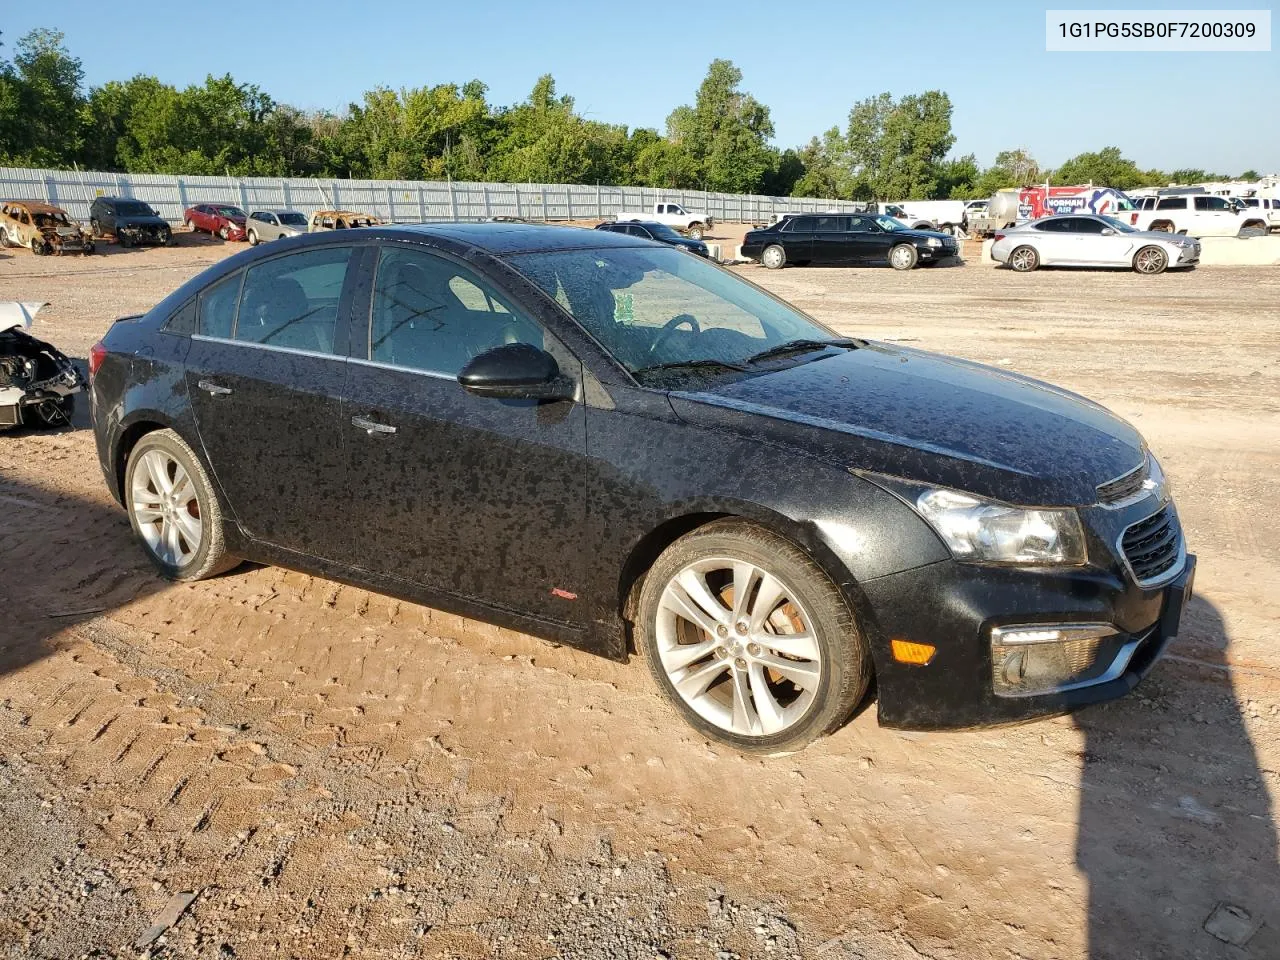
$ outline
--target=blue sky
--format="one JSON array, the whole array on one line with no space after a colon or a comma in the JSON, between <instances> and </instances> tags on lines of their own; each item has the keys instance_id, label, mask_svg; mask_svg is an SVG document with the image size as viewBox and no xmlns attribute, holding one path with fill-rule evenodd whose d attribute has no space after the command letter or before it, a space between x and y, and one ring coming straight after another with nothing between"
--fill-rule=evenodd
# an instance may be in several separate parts
<instances>
[{"instance_id":1,"label":"blue sky","mask_svg":"<svg viewBox=\"0 0 1280 960\"><path fill-rule=\"evenodd\" d=\"M832 125L844 126L852 103L887 89L897 95L937 87L952 96L956 154L973 152L986 164L1004 147L1027 146L1042 164L1054 165L1079 152L1115 144L1144 167L1280 171L1279 53L1047 53L1044 49L1044 9L1070 6L1063 0L1044 5L1007 2L737 2L636 5L604 2L353 2L349 0L216 0L212 3L60 0L47 6L9 1L0 17L5 56L17 38L36 25L62 30L73 53L82 59L89 85L146 72L178 86L200 82L211 72L258 84L279 100L307 108L340 109L372 86L418 86L479 77L490 86L490 101L503 105L524 99L538 75L548 72L592 119L661 128L672 107L691 101L709 62L717 56L732 59L744 73L743 87L771 108L779 146L797 145ZM1242 8L1250 5L1166 2L1164 8Z\"/></svg>"}]
</instances>

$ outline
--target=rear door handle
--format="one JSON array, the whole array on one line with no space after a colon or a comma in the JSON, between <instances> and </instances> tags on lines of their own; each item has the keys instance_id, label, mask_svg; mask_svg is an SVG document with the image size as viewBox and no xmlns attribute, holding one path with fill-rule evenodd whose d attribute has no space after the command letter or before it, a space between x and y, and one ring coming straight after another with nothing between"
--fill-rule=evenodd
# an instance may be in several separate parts
<instances>
[{"instance_id":1,"label":"rear door handle","mask_svg":"<svg viewBox=\"0 0 1280 960\"><path fill-rule=\"evenodd\" d=\"M352 425L364 430L371 436L395 434L398 430L395 426L381 423L365 417L356 415L351 418Z\"/></svg>"},{"instance_id":2,"label":"rear door handle","mask_svg":"<svg viewBox=\"0 0 1280 960\"><path fill-rule=\"evenodd\" d=\"M207 380L199 380L198 387L213 396L220 396L229 395L233 392L231 388L225 387Z\"/></svg>"}]
</instances>

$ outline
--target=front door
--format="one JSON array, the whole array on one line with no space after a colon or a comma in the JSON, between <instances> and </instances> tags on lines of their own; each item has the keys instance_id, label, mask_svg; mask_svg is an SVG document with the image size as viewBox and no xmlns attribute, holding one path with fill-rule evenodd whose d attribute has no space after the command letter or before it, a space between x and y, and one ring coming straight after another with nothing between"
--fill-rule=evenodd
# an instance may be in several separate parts
<instances>
[{"instance_id":1,"label":"front door","mask_svg":"<svg viewBox=\"0 0 1280 960\"><path fill-rule=\"evenodd\" d=\"M889 235L869 216L850 216L849 221L850 257L853 262L882 264L886 261L889 247Z\"/></svg>"},{"instance_id":2,"label":"front door","mask_svg":"<svg viewBox=\"0 0 1280 960\"><path fill-rule=\"evenodd\" d=\"M354 351L342 423L349 457L350 499L359 539L352 563L367 570L564 623L583 619L575 597L585 585L586 409L577 401L517 401L478 397L463 390L455 377L470 358L503 343L528 342L553 352L564 374L581 382L581 364L535 322L524 317L511 300L475 270L421 247L387 244L381 250L372 292L368 327Z\"/></svg>"},{"instance_id":3,"label":"front door","mask_svg":"<svg viewBox=\"0 0 1280 960\"><path fill-rule=\"evenodd\" d=\"M347 373L348 264L359 254L353 246L327 246L275 257L235 273L203 292L198 303L198 329L187 357L186 381L201 441L230 511L250 538L326 559L340 559L342 532L350 528L344 519L346 432L341 428L342 394Z\"/></svg>"}]
</instances>

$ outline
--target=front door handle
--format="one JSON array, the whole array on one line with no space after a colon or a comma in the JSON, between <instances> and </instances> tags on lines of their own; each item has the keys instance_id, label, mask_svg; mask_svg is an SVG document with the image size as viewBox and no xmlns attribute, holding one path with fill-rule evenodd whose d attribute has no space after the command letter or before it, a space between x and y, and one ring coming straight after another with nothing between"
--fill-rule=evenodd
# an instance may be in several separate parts
<instances>
[{"instance_id":1,"label":"front door handle","mask_svg":"<svg viewBox=\"0 0 1280 960\"><path fill-rule=\"evenodd\" d=\"M356 415L351 418L352 425L364 430L371 436L396 434L397 430L395 426L381 423L365 417Z\"/></svg>"},{"instance_id":2,"label":"front door handle","mask_svg":"<svg viewBox=\"0 0 1280 960\"><path fill-rule=\"evenodd\" d=\"M223 396L232 394L232 389L212 382L208 380L199 380L198 387L213 396Z\"/></svg>"}]
</instances>

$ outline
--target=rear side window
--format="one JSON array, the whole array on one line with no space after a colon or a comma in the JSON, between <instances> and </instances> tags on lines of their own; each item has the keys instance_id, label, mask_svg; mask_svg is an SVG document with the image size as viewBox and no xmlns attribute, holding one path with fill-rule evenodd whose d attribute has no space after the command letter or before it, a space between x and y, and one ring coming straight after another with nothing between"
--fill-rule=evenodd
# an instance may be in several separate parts
<instances>
[{"instance_id":1,"label":"rear side window","mask_svg":"<svg viewBox=\"0 0 1280 960\"><path fill-rule=\"evenodd\" d=\"M1169 198L1161 199L1157 205L1157 209L1162 210L1183 210L1187 209L1187 201L1184 196L1179 198Z\"/></svg>"},{"instance_id":2,"label":"rear side window","mask_svg":"<svg viewBox=\"0 0 1280 960\"><path fill-rule=\"evenodd\" d=\"M333 353L340 298L353 248L344 246L307 250L271 260L247 269L235 330L235 339L292 349L324 353Z\"/></svg>"},{"instance_id":3,"label":"rear side window","mask_svg":"<svg viewBox=\"0 0 1280 960\"><path fill-rule=\"evenodd\" d=\"M218 282L201 293L198 304L198 331L201 335L226 339L231 339L243 273L237 272Z\"/></svg>"},{"instance_id":4,"label":"rear side window","mask_svg":"<svg viewBox=\"0 0 1280 960\"><path fill-rule=\"evenodd\" d=\"M810 233L815 232L816 227L815 218L807 217L797 217L789 220L789 231L799 233Z\"/></svg>"}]
</instances>

